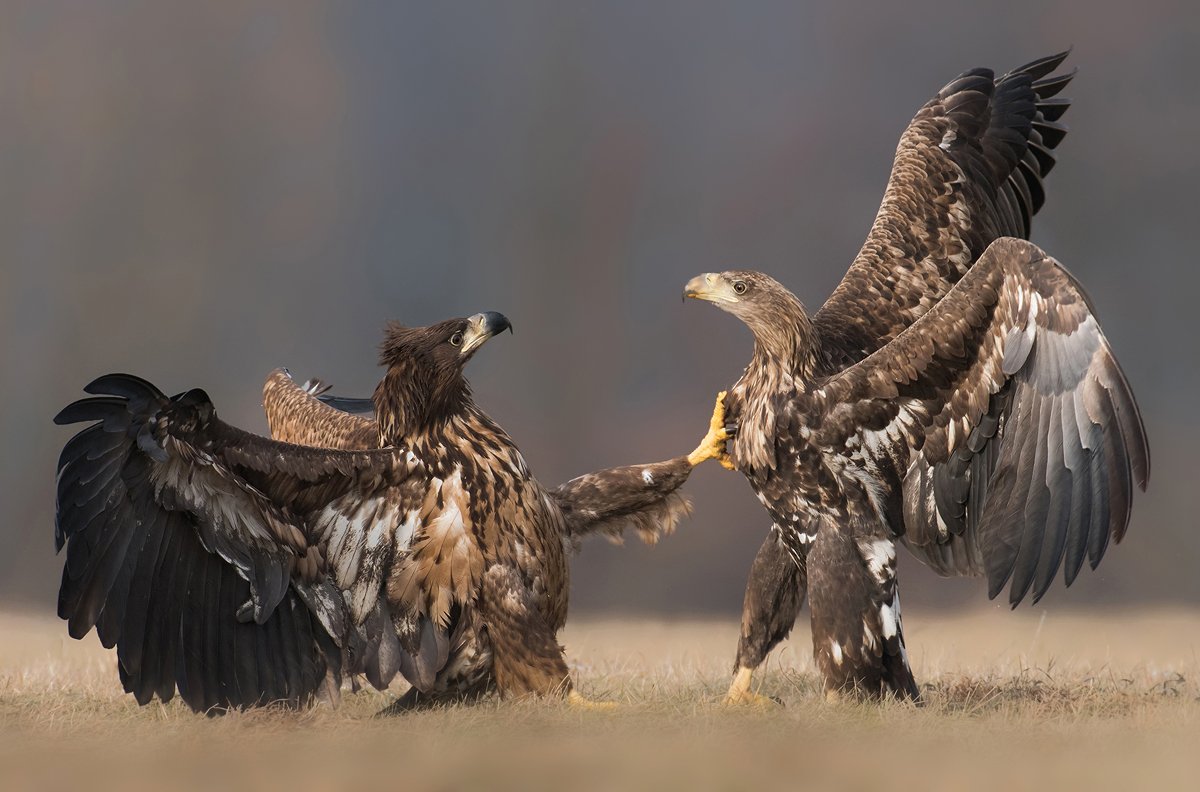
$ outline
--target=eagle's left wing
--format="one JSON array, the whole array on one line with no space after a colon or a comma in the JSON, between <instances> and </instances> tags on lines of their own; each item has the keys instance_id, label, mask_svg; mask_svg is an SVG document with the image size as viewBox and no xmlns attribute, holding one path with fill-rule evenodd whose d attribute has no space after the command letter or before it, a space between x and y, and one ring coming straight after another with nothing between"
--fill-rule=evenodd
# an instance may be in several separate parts
<instances>
[{"instance_id":1,"label":"eagle's left wing","mask_svg":"<svg viewBox=\"0 0 1200 792\"><path fill-rule=\"evenodd\" d=\"M1059 263L1028 242L1007 238L995 241L966 276L937 305L885 347L828 381L816 394L820 404L812 438L817 445L844 461L847 473L861 476L877 507L916 554L938 565L949 551L967 555L969 561L950 570L986 572L993 598L1011 578L1009 602L1015 606L1032 587L1035 601L1045 593L1061 563L1069 586L1087 556L1094 569L1111 539L1121 541L1129 521L1133 482L1144 490L1149 476L1149 450L1135 399L1077 281Z\"/></svg>"},{"instance_id":2,"label":"eagle's left wing","mask_svg":"<svg viewBox=\"0 0 1200 792\"><path fill-rule=\"evenodd\" d=\"M318 382L317 388L297 384L286 369L276 369L268 375L263 388L263 405L273 439L296 444L346 450L366 450L380 447L378 428L373 415L352 414L349 410L342 409L347 402L371 404L370 400L342 399L324 395L329 386Z\"/></svg>"},{"instance_id":3,"label":"eagle's left wing","mask_svg":"<svg viewBox=\"0 0 1200 792\"><path fill-rule=\"evenodd\" d=\"M582 475L559 486L549 493L563 511L568 535L574 540L595 533L603 534L618 544L627 526L632 527L645 543L654 545L660 537L673 533L678 521L691 512L689 501L677 491L687 481L693 468L687 457L682 456L667 461L605 469Z\"/></svg>"},{"instance_id":4,"label":"eagle's left wing","mask_svg":"<svg viewBox=\"0 0 1200 792\"><path fill-rule=\"evenodd\" d=\"M1043 179L1055 164L1054 151L1067 132L1060 119L1071 103L1058 95L1075 73L1053 74L1069 53L1063 52L1027 64L997 78L990 69L972 69L952 81L920 109L902 135L883 200L865 243L838 287L813 318L828 365L835 371L858 361L892 339L942 297L994 240L1004 236L1028 238L1031 221L1044 201Z\"/></svg>"}]
</instances>

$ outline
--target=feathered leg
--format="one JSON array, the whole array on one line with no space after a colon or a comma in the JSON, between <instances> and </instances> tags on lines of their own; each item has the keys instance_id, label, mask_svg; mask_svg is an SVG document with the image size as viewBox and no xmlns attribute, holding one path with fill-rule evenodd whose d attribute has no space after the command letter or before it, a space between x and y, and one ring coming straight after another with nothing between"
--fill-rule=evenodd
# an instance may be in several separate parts
<instances>
[{"instance_id":1,"label":"feathered leg","mask_svg":"<svg viewBox=\"0 0 1200 792\"><path fill-rule=\"evenodd\" d=\"M731 705L749 704L764 705L773 701L751 690L752 672L762 664L770 651L790 633L805 598L807 583L806 560L803 553L790 551L779 528L774 526L761 546L752 565L746 588L733 681L724 702Z\"/></svg>"},{"instance_id":2,"label":"feathered leg","mask_svg":"<svg viewBox=\"0 0 1200 792\"><path fill-rule=\"evenodd\" d=\"M919 702L920 695L910 669L904 644L897 587L895 545L892 538L870 532L834 530L819 531L809 557L809 598L815 661L822 675L827 696L834 698L843 693L877 698L887 693Z\"/></svg>"},{"instance_id":3,"label":"feathered leg","mask_svg":"<svg viewBox=\"0 0 1200 792\"><path fill-rule=\"evenodd\" d=\"M502 696L518 698L530 695L566 697L571 704L587 708L603 708L607 705L587 701L574 690L561 646L557 641L555 632L544 616L535 598L516 571L503 565L495 564L485 573L479 603L482 620L486 626L493 653L493 674L497 688Z\"/></svg>"}]
</instances>

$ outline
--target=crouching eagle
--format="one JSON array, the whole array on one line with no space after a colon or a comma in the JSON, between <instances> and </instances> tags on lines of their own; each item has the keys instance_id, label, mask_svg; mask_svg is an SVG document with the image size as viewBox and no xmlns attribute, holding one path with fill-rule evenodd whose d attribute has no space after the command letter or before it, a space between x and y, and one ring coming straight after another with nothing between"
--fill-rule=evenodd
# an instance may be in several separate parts
<instances>
[{"instance_id":1,"label":"crouching eagle","mask_svg":"<svg viewBox=\"0 0 1200 792\"><path fill-rule=\"evenodd\" d=\"M1060 565L1069 586L1085 558L1097 565L1110 537L1119 541L1128 522L1132 476L1143 489L1149 474L1149 455L1137 406L1077 282L1037 248L1021 240L1044 199L1042 179L1054 164L1052 152L1067 132L1059 121L1070 102L1056 96L1074 75L1052 75L1066 53L1032 62L996 79L987 68L969 71L947 85L919 111L902 136L882 205L861 251L833 295L812 318L789 291L758 272L731 272L697 277L684 293L713 303L747 323L755 337L753 358L725 405L739 430L729 449L775 523L755 558L747 586L730 703L763 700L750 691L751 673L789 632L807 593L812 611L814 653L828 688L917 695L903 650L895 576L894 538L942 575L987 575L993 597L1010 581L1009 600L1014 606L1032 589L1034 602L1045 593Z\"/></svg>"},{"instance_id":2,"label":"crouching eagle","mask_svg":"<svg viewBox=\"0 0 1200 792\"><path fill-rule=\"evenodd\" d=\"M567 614L568 576L564 540L570 517L530 473L513 441L473 401L462 367L487 340L510 325L501 314L487 313L421 328L389 327L381 349L386 373L375 394L380 449L339 450L293 445L253 435L222 422L203 390L168 398L147 381L123 373L100 377L84 389L93 395L61 410L56 423L94 422L67 442L58 464L56 544L67 551L57 611L77 639L95 627L104 646L116 646L121 682L142 703L179 694L193 710L208 711L278 702L299 706L320 691L335 696L343 673L361 673L382 689L400 672L418 692L435 699L472 696L493 688L507 695L566 695L579 704L556 635ZM616 521L662 505L686 479L693 465L720 452L722 432L716 428L690 456L592 477L592 497L581 497L602 521ZM655 512L673 521L678 509Z\"/></svg>"}]
</instances>

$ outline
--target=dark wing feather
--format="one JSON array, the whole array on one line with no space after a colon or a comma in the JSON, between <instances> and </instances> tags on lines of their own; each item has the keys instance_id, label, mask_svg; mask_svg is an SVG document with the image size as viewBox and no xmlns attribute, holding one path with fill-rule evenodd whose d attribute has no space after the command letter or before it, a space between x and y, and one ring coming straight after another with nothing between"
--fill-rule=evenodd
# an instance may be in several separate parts
<instances>
[{"instance_id":1,"label":"dark wing feather","mask_svg":"<svg viewBox=\"0 0 1200 792\"><path fill-rule=\"evenodd\" d=\"M177 692L195 710L241 707L278 700L295 705L307 700L329 673L341 672L340 646L351 644L341 594L319 598L322 607L309 607L327 583L321 547L307 535L308 514L327 514L330 501L357 493L367 502L378 493L417 505L423 492L420 463L404 451L353 453L296 447L259 438L218 421L206 396L195 390L170 400L146 381L126 375L110 375L93 382L86 390L103 395L70 404L55 420L59 423L95 421L66 443L58 465L56 542L66 555L58 608L74 638L95 628L104 646L116 646L122 683L143 704L155 695L166 702Z\"/></svg>"},{"instance_id":2,"label":"dark wing feather","mask_svg":"<svg viewBox=\"0 0 1200 792\"><path fill-rule=\"evenodd\" d=\"M945 295L992 242L1001 236L1028 237L1031 219L1045 201L1042 180L1054 165L1053 151L1067 131L1058 121L1071 102L1054 98L1075 73L1047 76L1065 60L1066 52L1036 60L995 80L989 69L974 69L953 80L919 111L901 137L882 204L864 245L839 286L813 319L829 372L853 364L892 339Z\"/></svg>"},{"instance_id":3,"label":"dark wing feather","mask_svg":"<svg viewBox=\"0 0 1200 792\"><path fill-rule=\"evenodd\" d=\"M1044 594L1060 565L1069 586L1085 556L1093 567L1100 562L1109 540L1121 541L1129 521L1133 483L1145 490L1150 466L1145 432L1134 397L1078 283L1059 264L1028 242L1003 238L992 245L968 275L929 312L887 346L830 380L818 393L825 409L816 441L845 460L849 474L869 478L892 466L907 471L901 488L889 480L879 508L888 514L903 502L905 540L912 551L938 568L962 572L946 554L945 545L960 543L952 552L967 556L966 570L986 572L992 598L1010 582L1009 601L1015 606L1031 589L1035 600Z\"/></svg>"},{"instance_id":4,"label":"dark wing feather","mask_svg":"<svg viewBox=\"0 0 1200 792\"><path fill-rule=\"evenodd\" d=\"M342 397L334 395L323 395L317 397L319 401L339 411L358 416L374 418L375 412L375 407L372 399L364 398Z\"/></svg>"}]
</instances>

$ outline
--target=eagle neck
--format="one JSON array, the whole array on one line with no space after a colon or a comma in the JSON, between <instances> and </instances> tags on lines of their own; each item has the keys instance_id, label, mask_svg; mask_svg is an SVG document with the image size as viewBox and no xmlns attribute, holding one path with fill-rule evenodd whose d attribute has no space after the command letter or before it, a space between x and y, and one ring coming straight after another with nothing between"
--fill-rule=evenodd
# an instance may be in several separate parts
<instances>
[{"instance_id":1,"label":"eagle neck","mask_svg":"<svg viewBox=\"0 0 1200 792\"><path fill-rule=\"evenodd\" d=\"M775 430L777 408L783 401L798 393L806 393L814 371L813 332L811 322L798 301L789 295L790 299L750 325L755 337L754 349L749 365L733 390L741 404L738 432L733 441L733 458L740 468L751 470L767 470L776 467Z\"/></svg>"},{"instance_id":2,"label":"eagle neck","mask_svg":"<svg viewBox=\"0 0 1200 792\"><path fill-rule=\"evenodd\" d=\"M806 390L815 370L814 329L810 318L796 299L792 297L758 321L749 324L755 339L753 357L748 371L761 371L764 377L775 380L777 385L785 383L802 391Z\"/></svg>"},{"instance_id":3,"label":"eagle neck","mask_svg":"<svg viewBox=\"0 0 1200 792\"><path fill-rule=\"evenodd\" d=\"M469 388L463 380L429 384L422 378L395 367L388 370L373 394L381 446L405 446L413 448L418 438L441 437L450 433L450 425L466 414L482 414L474 404Z\"/></svg>"},{"instance_id":4,"label":"eagle neck","mask_svg":"<svg viewBox=\"0 0 1200 792\"><path fill-rule=\"evenodd\" d=\"M522 456L503 429L468 398L460 410L439 420L408 431L391 443L409 448L432 469L435 475L446 475L460 468L465 480L474 480L479 468L499 465L510 474L522 479L530 477Z\"/></svg>"}]
</instances>

